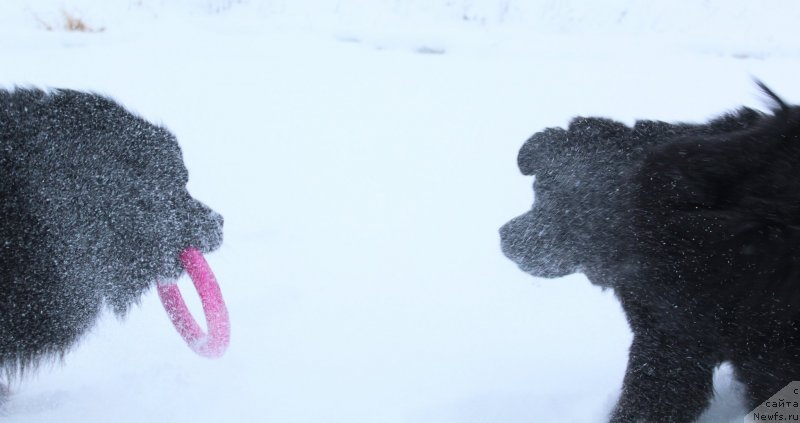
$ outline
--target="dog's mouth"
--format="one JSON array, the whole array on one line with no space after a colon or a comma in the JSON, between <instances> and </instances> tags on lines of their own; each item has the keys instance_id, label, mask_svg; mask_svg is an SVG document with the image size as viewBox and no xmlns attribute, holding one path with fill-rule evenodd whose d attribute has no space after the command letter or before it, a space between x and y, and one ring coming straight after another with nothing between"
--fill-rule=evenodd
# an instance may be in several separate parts
<instances>
[{"instance_id":1,"label":"dog's mouth","mask_svg":"<svg viewBox=\"0 0 800 423\"><path fill-rule=\"evenodd\" d=\"M223 239L223 226L224 222L222 216L201 204L194 212L189 212L192 218L186 219L180 234L180 240L168 248L162 256L167 268L166 274L158 275L157 278L170 279L176 279L182 275L184 267L179 258L182 252L188 249L195 249L202 253L207 254L216 250L221 246Z\"/></svg>"},{"instance_id":2,"label":"dog's mouth","mask_svg":"<svg viewBox=\"0 0 800 423\"><path fill-rule=\"evenodd\" d=\"M525 260L514 260L515 262L522 271L532 276L541 278L552 279L563 277L575 273L582 273L583 271L580 266L571 266L561 260L554 258L549 259L545 258L535 263Z\"/></svg>"}]
</instances>

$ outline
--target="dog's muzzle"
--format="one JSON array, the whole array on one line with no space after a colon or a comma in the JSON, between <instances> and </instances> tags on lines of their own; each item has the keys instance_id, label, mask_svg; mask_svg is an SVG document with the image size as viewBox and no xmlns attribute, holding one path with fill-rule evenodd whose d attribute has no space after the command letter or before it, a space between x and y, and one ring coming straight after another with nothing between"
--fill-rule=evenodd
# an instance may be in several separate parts
<instances>
[{"instance_id":1,"label":"dog's muzzle","mask_svg":"<svg viewBox=\"0 0 800 423\"><path fill-rule=\"evenodd\" d=\"M221 214L214 211L200 202L194 201L194 205L193 210L189 213L188 226L188 235L187 240L190 245L205 253L212 252L221 246L223 238L223 230L224 220Z\"/></svg>"}]
</instances>

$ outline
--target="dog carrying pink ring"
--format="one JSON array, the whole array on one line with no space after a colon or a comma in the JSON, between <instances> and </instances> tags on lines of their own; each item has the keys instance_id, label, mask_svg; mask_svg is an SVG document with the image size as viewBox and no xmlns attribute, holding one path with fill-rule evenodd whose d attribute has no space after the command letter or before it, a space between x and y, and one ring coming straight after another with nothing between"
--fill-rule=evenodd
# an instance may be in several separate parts
<instances>
[{"instance_id":1,"label":"dog carrying pink ring","mask_svg":"<svg viewBox=\"0 0 800 423\"><path fill-rule=\"evenodd\" d=\"M207 324L208 332L204 333L191 314L186 305L176 282L159 282L157 286L158 294L174 326L190 347L199 355L210 358L216 358L222 356L228 346L230 337L230 326L228 312L221 294L220 288L210 267L200 251L194 248L187 248L179 257L187 273L192 280L200 298Z\"/></svg>"}]
</instances>

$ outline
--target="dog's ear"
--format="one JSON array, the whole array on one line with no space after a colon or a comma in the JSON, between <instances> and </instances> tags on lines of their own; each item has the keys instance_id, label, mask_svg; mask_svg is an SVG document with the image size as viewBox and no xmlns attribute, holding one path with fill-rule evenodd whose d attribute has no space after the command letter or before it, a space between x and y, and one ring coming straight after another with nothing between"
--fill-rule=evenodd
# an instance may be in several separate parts
<instances>
[{"instance_id":1,"label":"dog's ear","mask_svg":"<svg viewBox=\"0 0 800 423\"><path fill-rule=\"evenodd\" d=\"M633 141L627 136L630 132L630 128L621 123L609 119L589 117L577 117L572 120L566 130L561 128L549 128L535 134L525 142L518 155L518 166L524 175L546 172L555 166L562 166L565 162L564 158L574 158L585 155L610 155L628 150ZM593 159L604 160L602 156Z\"/></svg>"},{"instance_id":2,"label":"dog's ear","mask_svg":"<svg viewBox=\"0 0 800 423\"><path fill-rule=\"evenodd\" d=\"M618 161L627 156L636 147L640 144L639 140L631 136L631 128L622 123L610 119L593 117L579 117L572 120L569 126L568 133L569 138L575 143L576 152L595 161Z\"/></svg>"},{"instance_id":3,"label":"dog's ear","mask_svg":"<svg viewBox=\"0 0 800 423\"><path fill-rule=\"evenodd\" d=\"M518 154L517 160L520 171L525 175L532 175L538 172L543 172L552 165L558 155L565 149L569 148L568 144L569 139L565 130L561 128L548 128L531 136L523 145Z\"/></svg>"}]
</instances>

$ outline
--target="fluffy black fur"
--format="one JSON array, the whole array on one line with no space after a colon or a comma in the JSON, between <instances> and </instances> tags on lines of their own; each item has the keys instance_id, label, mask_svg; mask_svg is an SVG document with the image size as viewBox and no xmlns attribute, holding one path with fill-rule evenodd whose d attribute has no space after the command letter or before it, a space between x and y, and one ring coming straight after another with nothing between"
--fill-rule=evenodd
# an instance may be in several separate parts
<instances>
[{"instance_id":1,"label":"fluffy black fur","mask_svg":"<svg viewBox=\"0 0 800 423\"><path fill-rule=\"evenodd\" d=\"M222 243L222 217L190 196L186 189L188 176L177 141L169 131L133 115L107 97L68 90L17 89L12 91L0 90L0 284L0 368L9 378L46 360L63 356L94 323L105 305L121 316L158 280L178 277L182 271L178 257L185 247L194 246L208 253Z\"/></svg>"},{"instance_id":2,"label":"fluffy black fur","mask_svg":"<svg viewBox=\"0 0 800 423\"><path fill-rule=\"evenodd\" d=\"M730 362L747 389L751 409L800 376L800 255L800 107L789 107L763 86L778 106L771 115L745 108L702 125L641 121L631 127L603 118L575 118L567 129L548 129L533 136L522 147L518 160L522 173L535 176L535 199L532 210L501 227L503 252L527 272L539 277L555 277L583 271L593 283L615 289L634 335L621 397L611 417L611 422L693 422L707 406L712 393L712 372L721 362Z\"/></svg>"}]
</instances>

